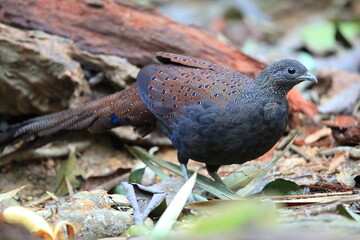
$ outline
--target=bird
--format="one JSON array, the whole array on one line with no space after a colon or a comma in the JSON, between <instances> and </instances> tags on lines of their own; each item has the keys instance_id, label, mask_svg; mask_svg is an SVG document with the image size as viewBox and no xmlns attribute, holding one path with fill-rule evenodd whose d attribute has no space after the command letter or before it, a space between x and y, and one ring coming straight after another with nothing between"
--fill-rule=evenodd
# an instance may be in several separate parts
<instances>
[{"instance_id":1,"label":"bird","mask_svg":"<svg viewBox=\"0 0 360 240\"><path fill-rule=\"evenodd\" d=\"M240 164L260 157L272 148L284 133L288 120L288 102L286 98L287 93L296 85L301 82L306 81L317 83L316 77L309 73L306 67L298 61L290 59L283 59L270 64L254 78L205 60L172 53L155 52L158 63L151 64L142 68L137 75L136 82L125 89L100 99L83 104L67 110L37 117L12 125L6 130L0 133L0 147L23 140L33 139L49 136L62 131L72 131L86 129L92 133L100 133L116 127L129 125L134 127L140 134L145 135L149 133L157 126L171 141L178 152L177 156L185 179L188 180L187 166L189 159L204 163L209 174L216 182L222 183L221 178L216 174L221 165Z\"/></svg>"}]
</instances>

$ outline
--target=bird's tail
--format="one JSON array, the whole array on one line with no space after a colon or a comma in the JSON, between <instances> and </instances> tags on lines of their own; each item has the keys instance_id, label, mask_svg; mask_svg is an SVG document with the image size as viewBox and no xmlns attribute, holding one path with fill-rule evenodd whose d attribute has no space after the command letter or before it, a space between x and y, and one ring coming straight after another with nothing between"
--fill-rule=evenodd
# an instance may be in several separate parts
<instances>
[{"instance_id":1,"label":"bird's tail","mask_svg":"<svg viewBox=\"0 0 360 240\"><path fill-rule=\"evenodd\" d=\"M0 148L19 141L20 140L50 136L64 130L78 130L87 129L93 133L99 133L118 126L125 125L141 126L152 120L153 116L139 97L136 84L132 84L128 89L113 94L104 98L80 105L74 108L47 115L36 117L11 126L3 132L0 132Z\"/></svg>"}]
</instances>

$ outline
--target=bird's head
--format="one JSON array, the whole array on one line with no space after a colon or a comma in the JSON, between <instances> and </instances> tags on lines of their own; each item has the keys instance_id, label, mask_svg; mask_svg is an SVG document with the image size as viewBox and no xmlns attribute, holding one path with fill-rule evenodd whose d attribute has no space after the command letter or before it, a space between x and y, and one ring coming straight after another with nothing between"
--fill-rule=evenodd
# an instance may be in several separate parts
<instances>
[{"instance_id":1,"label":"bird's head","mask_svg":"<svg viewBox=\"0 0 360 240\"><path fill-rule=\"evenodd\" d=\"M285 59L278 61L271 64L267 67L261 72L257 76L257 80L262 86L266 88L283 89L287 92L297 84L304 81L310 81L314 83L318 83L316 77L309 73L305 66L299 62L295 60L289 59Z\"/></svg>"}]
</instances>

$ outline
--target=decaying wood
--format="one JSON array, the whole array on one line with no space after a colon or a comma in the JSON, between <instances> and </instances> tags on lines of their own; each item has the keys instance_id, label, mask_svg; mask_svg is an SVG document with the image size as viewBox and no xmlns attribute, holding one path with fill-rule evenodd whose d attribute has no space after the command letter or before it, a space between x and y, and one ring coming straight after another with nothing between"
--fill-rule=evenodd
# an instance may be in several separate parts
<instances>
[{"instance_id":1,"label":"decaying wood","mask_svg":"<svg viewBox=\"0 0 360 240\"><path fill-rule=\"evenodd\" d=\"M127 58L131 63L142 66L153 62L152 51L167 51L202 58L252 75L262 70L265 65L217 39L209 34L192 27L182 25L165 17L154 9L136 5L123 1L108 0L86 1L70 0L64 1L50 0L1 0L0 22L6 24L22 28L39 30L72 39L79 48L90 52L121 56Z\"/></svg>"}]
</instances>

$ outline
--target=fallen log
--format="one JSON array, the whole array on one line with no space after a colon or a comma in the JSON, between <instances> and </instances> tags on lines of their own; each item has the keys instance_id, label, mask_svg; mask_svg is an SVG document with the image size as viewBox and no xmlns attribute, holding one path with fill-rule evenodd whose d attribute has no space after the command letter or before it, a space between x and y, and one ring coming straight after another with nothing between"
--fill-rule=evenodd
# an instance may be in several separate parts
<instances>
[{"instance_id":1,"label":"fallen log","mask_svg":"<svg viewBox=\"0 0 360 240\"><path fill-rule=\"evenodd\" d=\"M83 1L73 0L60 1L54 0L1 0L0 22L6 24L20 28L38 30L72 39L79 48L94 53L99 53L124 57L135 65L142 66L153 62L152 52L159 51L172 52L202 58L243 72L252 75L262 70L266 65L246 55L235 48L196 28L182 25L164 16L155 9L129 3L124 1L102 0Z\"/></svg>"}]
</instances>

